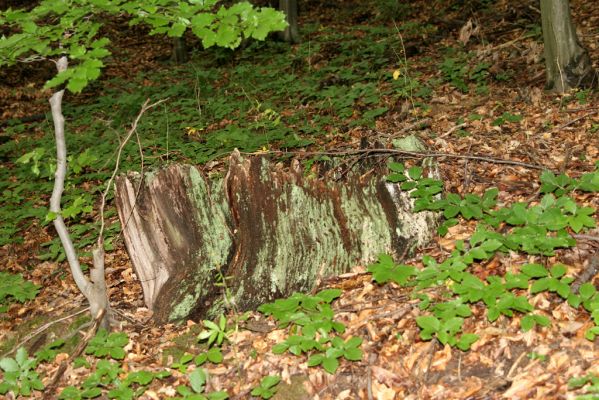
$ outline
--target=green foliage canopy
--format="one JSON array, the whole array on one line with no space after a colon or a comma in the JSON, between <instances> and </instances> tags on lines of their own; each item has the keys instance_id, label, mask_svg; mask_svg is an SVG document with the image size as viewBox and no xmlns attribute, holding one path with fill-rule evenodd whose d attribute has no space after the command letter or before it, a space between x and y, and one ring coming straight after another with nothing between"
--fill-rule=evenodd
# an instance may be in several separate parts
<instances>
[{"instance_id":1,"label":"green foliage canopy","mask_svg":"<svg viewBox=\"0 0 599 400\"><path fill-rule=\"evenodd\" d=\"M0 25L5 26L12 34L0 36L0 66L45 59L57 59L66 55L73 62L71 67L59 73L45 84L47 89L64 84L72 92L80 92L92 81L98 78L104 65L103 60L111 54L108 48L109 39L98 35L104 16L109 15L124 15L130 17L130 24L147 23L152 29L150 34L166 34L172 37L180 37L189 29L202 40L204 47L217 46L231 48L237 47L243 38L264 39L269 32L284 29L286 25L284 14L271 8L255 8L248 2L237 3L230 7L218 6L218 0L44 0L32 10L10 9L0 13Z\"/></svg>"}]
</instances>

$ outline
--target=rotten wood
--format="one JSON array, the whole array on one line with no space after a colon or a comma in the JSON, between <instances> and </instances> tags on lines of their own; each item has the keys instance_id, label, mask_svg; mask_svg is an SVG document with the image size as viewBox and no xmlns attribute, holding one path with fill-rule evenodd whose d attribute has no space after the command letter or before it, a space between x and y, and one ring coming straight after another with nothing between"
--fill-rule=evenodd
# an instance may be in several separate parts
<instances>
[{"instance_id":1,"label":"rotten wood","mask_svg":"<svg viewBox=\"0 0 599 400\"><path fill-rule=\"evenodd\" d=\"M123 228L123 236L134 267L142 285L146 304L154 313L154 319L159 322L216 315L224 309L222 289L216 284L226 276L230 304L239 310L248 310L266 302L299 291L309 292L318 280L348 272L353 266L372 262L381 253L389 253L399 258L431 239L436 219L433 213L412 213L412 199L395 184L387 183L382 176L351 174L342 181L306 178L297 161L288 169L269 163L265 157L242 157L237 151L230 158L228 173L221 179L207 179L196 167L175 164L144 176L132 173L117 179L116 202Z\"/></svg>"}]
</instances>

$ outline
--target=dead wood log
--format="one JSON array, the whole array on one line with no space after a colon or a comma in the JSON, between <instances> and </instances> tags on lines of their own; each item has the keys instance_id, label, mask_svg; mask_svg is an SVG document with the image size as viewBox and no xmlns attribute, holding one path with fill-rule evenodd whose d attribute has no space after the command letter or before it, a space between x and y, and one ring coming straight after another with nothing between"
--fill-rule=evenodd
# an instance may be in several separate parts
<instances>
[{"instance_id":1,"label":"dead wood log","mask_svg":"<svg viewBox=\"0 0 599 400\"><path fill-rule=\"evenodd\" d=\"M222 311L222 288L215 287L218 271L229 278L226 283L239 310L251 309L265 302L299 291L311 291L318 279L347 272L352 266L372 262L382 251L400 257L430 240L435 222L435 215L431 213L412 213L412 200L397 185L386 182L383 177L370 176L361 180L359 176L348 177L340 183L304 177L299 164L287 171L261 157L243 158L236 152L231 156L228 173L222 179L207 179L193 166L175 164L142 177L134 172L117 179L116 203L123 228L124 239L134 267L142 285L146 304L153 311L156 321L161 322L212 315Z\"/></svg>"}]
</instances>

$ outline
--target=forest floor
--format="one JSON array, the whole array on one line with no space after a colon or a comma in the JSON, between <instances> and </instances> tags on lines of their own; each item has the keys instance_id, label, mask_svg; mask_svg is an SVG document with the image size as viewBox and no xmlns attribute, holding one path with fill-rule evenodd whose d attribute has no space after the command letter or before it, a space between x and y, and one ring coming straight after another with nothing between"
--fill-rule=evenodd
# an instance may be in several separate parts
<instances>
[{"instance_id":1,"label":"forest floor","mask_svg":"<svg viewBox=\"0 0 599 400\"><path fill-rule=\"evenodd\" d=\"M251 153L291 149L298 151L343 151L360 148L364 141L391 149L394 140L413 133L437 156L445 193L482 195L488 188L498 187L498 205L541 203L540 173L543 169L577 178L592 172L599 157L599 98L596 92L582 89L561 97L546 91L538 2L474 1L454 7L442 1L434 12L428 1L416 1L405 7L397 2L308 2L300 12L302 43L291 46L271 40L233 51L203 50L190 38L192 61L180 67L169 62L170 47L166 38L147 36L143 27L126 27L126 21L108 20L103 32L111 38L113 55L100 79L80 95L66 95L65 113L73 163L81 167L69 177L65 205L82 198L70 223L85 264L98 225L97 196L110 173L116 147L146 98L168 100L163 107L145 115L138 128L147 166L173 160L199 164L207 174L222 171L228 154L235 148ZM393 283L377 284L364 264L341 276L323 280L317 290L341 288L341 296L332 303L335 319L346 326L341 338L360 337L361 360L340 359L332 374L323 365L309 366L307 354L273 353L273 347L289 339L290 329L278 329L272 319L258 312L226 315L226 339L207 354L206 342L196 339L207 327L200 321L155 326L121 237L115 210L109 213L107 271L110 299L122 334L100 340L66 368L53 392L35 390L24 398L92 398L218 398L223 390L232 399L261 398L250 393L262 383L261 397L277 399L521 399L599 398L599 340L586 337L594 318L583 306L573 307L556 291L517 290L542 318L523 330L526 312L500 316L491 322L483 301L473 302L460 330L479 335L467 352L445 343L444 337L425 338L416 318L432 313L422 308L422 299L411 296L412 288ZM52 184L52 130L43 83L53 75L53 65L49 62L11 67L0 71L0 264L0 357L13 357L21 345L39 361L36 371L47 386L87 329L86 303L71 278L53 229L44 219ZM518 272L524 264L541 265L559 278L555 265L566 265L566 276L575 278L599 261L599 229L590 227L579 232L575 245L543 254L511 250L474 262L468 271L481 279ZM403 262L422 269L424 254L442 262L473 235L477 225L474 218L460 218L460 223ZM596 63L599 59L599 10L593 1L574 0L571 5L581 40ZM573 192L569 195L581 206L599 208L598 192ZM124 169L138 169L141 161L135 144L126 152ZM449 284L426 289L433 302L447 298ZM12 278L16 273L39 286L39 292ZM299 155L307 171L318 158ZM27 164L17 162L18 157L35 150ZM282 382L270 385L267 376L279 376ZM586 280L599 285L599 273Z\"/></svg>"}]
</instances>

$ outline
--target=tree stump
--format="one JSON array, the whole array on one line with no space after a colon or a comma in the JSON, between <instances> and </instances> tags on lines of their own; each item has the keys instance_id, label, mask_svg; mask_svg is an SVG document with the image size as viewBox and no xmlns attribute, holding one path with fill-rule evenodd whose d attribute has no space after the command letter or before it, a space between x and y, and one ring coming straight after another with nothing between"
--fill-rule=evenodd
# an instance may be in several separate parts
<instances>
[{"instance_id":1,"label":"tree stump","mask_svg":"<svg viewBox=\"0 0 599 400\"><path fill-rule=\"evenodd\" d=\"M400 190L398 185L386 182L382 176L352 176L336 182L306 177L296 161L288 171L262 157L243 158L235 151L231 156L227 175L217 179L206 178L195 166L175 164L143 176L132 172L116 180L116 201L126 246L143 288L145 303L153 312L157 323L216 315L223 310L223 287L217 284L225 277L231 300L239 310L253 309L261 304L297 291L310 291L320 279L349 271L353 266L373 262L380 253L388 253L399 258L430 240L436 218L431 212L413 213L409 194Z\"/></svg>"}]
</instances>

